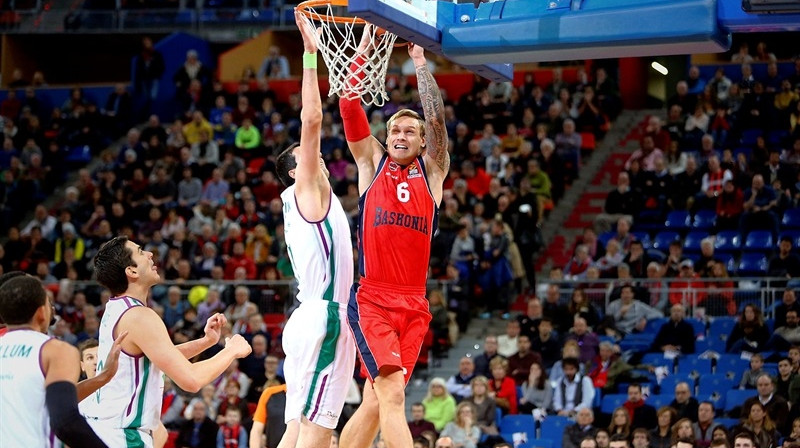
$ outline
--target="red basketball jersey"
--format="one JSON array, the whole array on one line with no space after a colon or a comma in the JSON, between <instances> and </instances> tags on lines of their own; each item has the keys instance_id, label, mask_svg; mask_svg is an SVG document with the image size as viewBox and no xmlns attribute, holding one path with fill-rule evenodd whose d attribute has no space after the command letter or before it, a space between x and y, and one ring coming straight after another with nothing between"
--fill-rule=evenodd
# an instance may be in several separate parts
<instances>
[{"instance_id":1,"label":"red basketball jersey","mask_svg":"<svg viewBox=\"0 0 800 448\"><path fill-rule=\"evenodd\" d=\"M369 280L401 286L422 288L423 294L426 285L432 238L437 227L438 207L429 188L423 158L419 156L409 166L402 166L390 160L385 153L377 167L375 177L360 199L360 224L358 232L359 256L359 269L361 276Z\"/></svg>"}]
</instances>

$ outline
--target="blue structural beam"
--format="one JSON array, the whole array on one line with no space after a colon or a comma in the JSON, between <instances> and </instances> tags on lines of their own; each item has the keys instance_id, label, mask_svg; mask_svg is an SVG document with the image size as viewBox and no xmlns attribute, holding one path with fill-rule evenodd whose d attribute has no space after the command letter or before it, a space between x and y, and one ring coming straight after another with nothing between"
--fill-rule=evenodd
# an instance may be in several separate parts
<instances>
[{"instance_id":1,"label":"blue structural beam","mask_svg":"<svg viewBox=\"0 0 800 448\"><path fill-rule=\"evenodd\" d=\"M449 59L480 75L493 80L506 80L512 78L513 63L548 61L723 52L730 48L731 32L800 31L800 13L763 14L744 12L741 0L499 0L475 5L471 2L437 1L436 26L381 0L350 0L348 8L350 12Z\"/></svg>"},{"instance_id":2,"label":"blue structural beam","mask_svg":"<svg viewBox=\"0 0 800 448\"><path fill-rule=\"evenodd\" d=\"M456 5L451 3L439 2L438 22L436 27L429 25L418 18L409 16L403 12L391 7L385 3L374 0L349 0L348 7L349 13L362 18L397 35L402 38L422 46L427 50L439 54L443 54L441 47L442 36L441 29L446 21L451 23L455 20L456 6L468 6L471 11L465 10L463 11L474 13L475 9L473 5ZM513 76L513 66L510 60L491 64L484 61L468 64L462 64L467 69L490 80L501 81L510 80Z\"/></svg>"},{"instance_id":3,"label":"blue structural beam","mask_svg":"<svg viewBox=\"0 0 800 448\"><path fill-rule=\"evenodd\" d=\"M588 59L716 52L726 51L730 46L730 34L719 26L717 19L717 1L710 0L584 0L576 11L577 1L573 0L571 8L548 8L549 2L532 2L528 0L506 0L479 5L471 21L464 23L451 23L443 26L441 47L443 55L461 65L484 63L552 61L574 59Z\"/></svg>"},{"instance_id":4,"label":"blue structural beam","mask_svg":"<svg viewBox=\"0 0 800 448\"><path fill-rule=\"evenodd\" d=\"M718 20L722 28L730 32L744 33L751 32L769 32L792 31L800 31L800 14L796 13L757 14L744 11L740 0L718 0Z\"/></svg>"}]
</instances>

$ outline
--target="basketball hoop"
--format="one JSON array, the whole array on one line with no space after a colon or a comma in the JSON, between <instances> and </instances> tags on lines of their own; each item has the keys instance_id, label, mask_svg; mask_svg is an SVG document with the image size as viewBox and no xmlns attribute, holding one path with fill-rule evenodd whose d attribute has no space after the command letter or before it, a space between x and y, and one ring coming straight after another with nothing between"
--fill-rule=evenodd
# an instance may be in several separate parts
<instances>
[{"instance_id":1,"label":"basketball hoop","mask_svg":"<svg viewBox=\"0 0 800 448\"><path fill-rule=\"evenodd\" d=\"M315 33L317 47L328 69L330 89L328 94L351 100L359 99L369 105L381 106L389 99L385 86L389 59L397 36L375 26L365 27L368 23L361 18L346 16L348 0L308 0L299 4L296 8L304 17L314 30L322 30ZM357 26L369 33L369 50L362 55L358 50L362 35L353 31ZM364 59L360 67L353 63L358 59Z\"/></svg>"}]
</instances>

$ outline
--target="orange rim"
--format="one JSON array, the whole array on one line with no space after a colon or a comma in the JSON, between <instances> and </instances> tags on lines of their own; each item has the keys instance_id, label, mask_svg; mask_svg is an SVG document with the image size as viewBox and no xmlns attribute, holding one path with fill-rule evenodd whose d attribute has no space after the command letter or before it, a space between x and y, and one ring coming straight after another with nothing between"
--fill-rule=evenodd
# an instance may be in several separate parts
<instances>
[{"instance_id":1,"label":"orange rim","mask_svg":"<svg viewBox=\"0 0 800 448\"><path fill-rule=\"evenodd\" d=\"M297 10L310 19L315 20L315 19L325 21L331 23L338 23L342 24L347 23L352 23L360 25L365 25L366 21L357 17L353 17L335 16L323 14L312 13L308 8L313 8L330 5L337 6L348 6L348 0L306 0L296 6Z\"/></svg>"}]
</instances>

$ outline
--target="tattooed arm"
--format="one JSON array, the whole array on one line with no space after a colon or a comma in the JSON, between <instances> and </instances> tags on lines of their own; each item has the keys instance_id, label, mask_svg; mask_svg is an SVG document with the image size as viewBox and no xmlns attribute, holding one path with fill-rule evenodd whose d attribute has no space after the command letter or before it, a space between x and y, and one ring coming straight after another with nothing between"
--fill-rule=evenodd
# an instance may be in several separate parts
<instances>
[{"instance_id":1,"label":"tattooed arm","mask_svg":"<svg viewBox=\"0 0 800 448\"><path fill-rule=\"evenodd\" d=\"M445 125L444 106L440 91L436 82L428 67L424 54L423 48L413 44L409 44L409 52L416 68L418 89L423 108L425 120L425 131L426 151L425 156L430 185L437 202L441 202L442 190L442 184L449 170L450 162L450 156L448 152L448 146L449 142Z\"/></svg>"}]
</instances>

